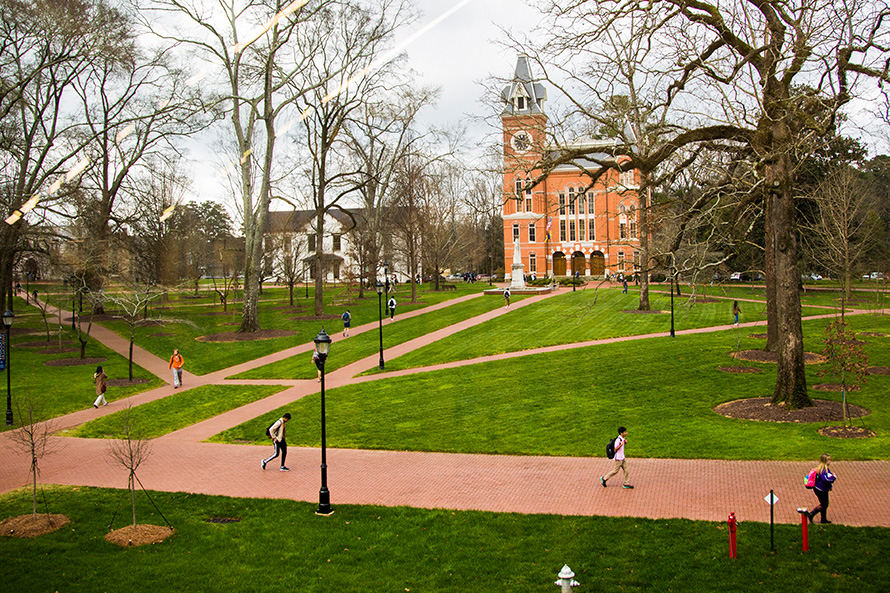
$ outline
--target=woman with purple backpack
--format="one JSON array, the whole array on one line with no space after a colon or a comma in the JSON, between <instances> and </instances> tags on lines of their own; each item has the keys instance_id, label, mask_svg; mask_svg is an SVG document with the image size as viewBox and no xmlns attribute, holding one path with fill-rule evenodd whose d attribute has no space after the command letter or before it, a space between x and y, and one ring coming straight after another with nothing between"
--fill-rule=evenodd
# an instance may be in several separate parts
<instances>
[{"instance_id":1,"label":"woman with purple backpack","mask_svg":"<svg viewBox=\"0 0 890 593\"><path fill-rule=\"evenodd\" d=\"M804 508L798 509L798 512L806 515L811 523L818 512L821 516L821 524L829 524L832 522L826 518L826 512L829 505L829 493L836 478L829 468L831 457L827 454L823 454L820 458L820 463L815 469L815 479L813 487L814 492L819 502L817 506L811 510Z\"/></svg>"}]
</instances>

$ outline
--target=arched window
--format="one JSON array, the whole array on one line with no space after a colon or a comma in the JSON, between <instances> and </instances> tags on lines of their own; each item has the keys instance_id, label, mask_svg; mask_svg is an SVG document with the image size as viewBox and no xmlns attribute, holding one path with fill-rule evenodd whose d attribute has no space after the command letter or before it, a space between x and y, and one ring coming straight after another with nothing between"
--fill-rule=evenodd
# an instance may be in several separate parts
<instances>
[{"instance_id":1,"label":"arched window","mask_svg":"<svg viewBox=\"0 0 890 593\"><path fill-rule=\"evenodd\" d=\"M578 213L581 215L585 214L586 208L586 197L584 193L580 193L578 199Z\"/></svg>"}]
</instances>

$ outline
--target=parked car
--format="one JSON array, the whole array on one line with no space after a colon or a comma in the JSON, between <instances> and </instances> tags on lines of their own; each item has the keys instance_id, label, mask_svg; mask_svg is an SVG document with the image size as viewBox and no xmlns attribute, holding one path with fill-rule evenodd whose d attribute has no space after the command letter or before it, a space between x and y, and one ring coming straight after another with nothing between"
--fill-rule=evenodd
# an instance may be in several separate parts
<instances>
[{"instance_id":1,"label":"parked car","mask_svg":"<svg viewBox=\"0 0 890 593\"><path fill-rule=\"evenodd\" d=\"M733 272L730 276L730 280L733 281L741 281L742 279L742 273L740 272Z\"/></svg>"},{"instance_id":2,"label":"parked car","mask_svg":"<svg viewBox=\"0 0 890 593\"><path fill-rule=\"evenodd\" d=\"M883 280L884 277L882 272L871 272L873 273L863 275L862 279L865 280Z\"/></svg>"}]
</instances>

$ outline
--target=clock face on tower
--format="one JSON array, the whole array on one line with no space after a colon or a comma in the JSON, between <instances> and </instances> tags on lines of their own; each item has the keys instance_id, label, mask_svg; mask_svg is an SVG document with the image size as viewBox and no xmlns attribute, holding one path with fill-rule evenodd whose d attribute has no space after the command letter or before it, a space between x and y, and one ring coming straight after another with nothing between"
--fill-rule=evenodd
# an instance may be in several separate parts
<instances>
[{"instance_id":1,"label":"clock face on tower","mask_svg":"<svg viewBox=\"0 0 890 593\"><path fill-rule=\"evenodd\" d=\"M531 147L532 139L529 133L525 131L518 131L511 137L511 144L514 150L521 153L528 151Z\"/></svg>"}]
</instances>

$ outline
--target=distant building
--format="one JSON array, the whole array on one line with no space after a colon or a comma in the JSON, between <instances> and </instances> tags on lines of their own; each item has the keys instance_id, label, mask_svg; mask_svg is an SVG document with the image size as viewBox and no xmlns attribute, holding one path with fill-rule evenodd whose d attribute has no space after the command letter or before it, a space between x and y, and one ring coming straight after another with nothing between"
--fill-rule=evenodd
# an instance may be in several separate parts
<instances>
[{"instance_id":1,"label":"distant building","mask_svg":"<svg viewBox=\"0 0 890 593\"><path fill-rule=\"evenodd\" d=\"M542 173L535 166L545 154L557 150L549 144L545 111L546 87L533 81L528 57L519 55L513 80L502 92L504 107L502 114L504 163L503 181L504 264L508 279L517 238L525 272L543 276L567 276L578 272L581 276L602 277L608 274L633 274L639 246L637 219L639 176L638 170L620 171L610 170L589 189L590 179L583 171L600 168L591 161L580 159L556 168L541 182L529 188L529 182ZM615 140L591 140L568 146L561 146L558 150L582 149L598 151L596 159L622 159L615 155Z\"/></svg>"},{"instance_id":2,"label":"distant building","mask_svg":"<svg viewBox=\"0 0 890 593\"><path fill-rule=\"evenodd\" d=\"M361 271L367 266L363 260L362 235L366 227L363 209L331 209L325 215L321 265L317 266L316 240L316 212L312 210L271 211L266 236L266 277L276 277L281 269L286 268L286 259L296 263L299 278L303 275L299 270L305 269L311 279L315 279L317 271L321 269L325 282L356 282L366 275ZM370 276L382 278L384 261L388 266L388 272L402 282L411 278L399 249L394 248L393 242L398 240L391 235L380 238L381 250L378 264L380 269Z\"/></svg>"}]
</instances>

